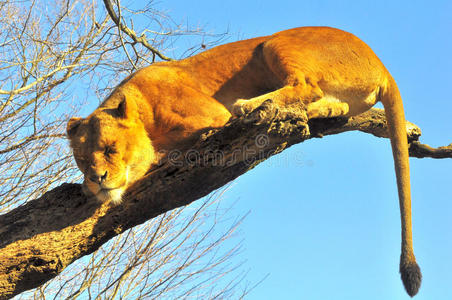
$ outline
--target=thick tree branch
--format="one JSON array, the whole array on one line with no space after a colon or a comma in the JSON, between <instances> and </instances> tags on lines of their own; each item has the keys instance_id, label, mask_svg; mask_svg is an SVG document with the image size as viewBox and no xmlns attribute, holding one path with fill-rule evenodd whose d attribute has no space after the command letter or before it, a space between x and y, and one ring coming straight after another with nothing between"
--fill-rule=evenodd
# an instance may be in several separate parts
<instances>
[{"instance_id":1,"label":"thick tree branch","mask_svg":"<svg viewBox=\"0 0 452 300\"><path fill-rule=\"evenodd\" d=\"M183 152L175 151L168 154L168 159L131 188L126 194L124 203L115 207L85 199L79 184L63 184L39 198L0 216L0 299L4 299L38 286L54 277L72 262L83 256L91 253L113 237L164 212L190 203L233 180L270 156L278 153L294 144L302 142L307 139L348 131L359 130L381 137L386 137L386 123L383 112L377 109L373 109L359 116L348 119L330 119L307 121L305 111L297 107L280 111L268 100L261 107L244 117L234 120L221 129L205 132L194 146L189 151ZM421 132L415 125L408 123L408 135L411 142L410 153L418 158L420 152L423 157L452 157L451 146L434 149L416 142Z\"/></svg>"}]
</instances>

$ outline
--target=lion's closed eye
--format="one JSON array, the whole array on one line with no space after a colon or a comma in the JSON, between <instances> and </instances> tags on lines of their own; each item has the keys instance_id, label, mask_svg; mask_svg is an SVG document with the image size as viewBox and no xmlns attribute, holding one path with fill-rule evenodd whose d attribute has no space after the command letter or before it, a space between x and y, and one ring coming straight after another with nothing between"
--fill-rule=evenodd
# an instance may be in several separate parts
<instances>
[{"instance_id":1,"label":"lion's closed eye","mask_svg":"<svg viewBox=\"0 0 452 300\"><path fill-rule=\"evenodd\" d=\"M104 153L107 157L111 155L112 154L118 153L117 152L116 147L113 143L113 145L106 146L104 150Z\"/></svg>"}]
</instances>

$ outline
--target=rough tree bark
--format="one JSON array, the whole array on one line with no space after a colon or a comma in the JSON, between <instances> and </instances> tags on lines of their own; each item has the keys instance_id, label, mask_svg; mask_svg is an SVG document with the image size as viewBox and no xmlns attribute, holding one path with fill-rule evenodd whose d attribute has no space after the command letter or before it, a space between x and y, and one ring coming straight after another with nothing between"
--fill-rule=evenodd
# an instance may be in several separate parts
<instances>
[{"instance_id":1,"label":"rough tree bark","mask_svg":"<svg viewBox=\"0 0 452 300\"><path fill-rule=\"evenodd\" d=\"M348 131L358 130L382 137L387 137L384 111L377 109L373 109L361 115L349 119L339 118L307 121L305 111L300 106L279 110L269 99L260 107L246 116L232 121L222 128L205 132L191 149L184 153L169 153L168 159L128 190L122 205L111 206L107 203L102 204L84 197L79 184L64 184L45 194L41 198L30 201L26 204L0 216L0 299L5 299L39 286L54 277L70 264L81 257L91 253L113 237L164 212L192 202L233 180L267 158L284 150L292 145L308 139ZM407 122L407 133L409 137L411 156L443 158L452 156L452 145L435 149L419 143L418 139L421 133L417 126Z\"/></svg>"}]
</instances>

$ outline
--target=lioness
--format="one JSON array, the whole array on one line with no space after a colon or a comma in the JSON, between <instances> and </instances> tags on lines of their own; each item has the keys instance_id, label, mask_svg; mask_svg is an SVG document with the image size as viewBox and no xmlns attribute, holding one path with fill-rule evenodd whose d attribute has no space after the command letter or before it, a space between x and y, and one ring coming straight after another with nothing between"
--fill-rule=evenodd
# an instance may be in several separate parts
<instances>
[{"instance_id":1,"label":"lioness","mask_svg":"<svg viewBox=\"0 0 452 300\"><path fill-rule=\"evenodd\" d=\"M280 107L299 102L304 102L309 119L357 115L368 110L379 100L383 103L387 118L396 171L402 226L402 251L400 265L401 276L406 290L410 296L414 296L420 287L421 274L413 252L411 222L411 209L408 154L406 128L402 101L395 81L378 58L368 46L352 34L336 29L324 27L303 27L284 31L268 36L260 37L219 46L192 57L178 61L156 63L133 74L124 80L88 118L71 118L67 126L67 132L77 165L84 174L84 192L102 201L110 200L118 204L126 188L146 173L158 161L158 154L161 149L172 149L205 128L223 126L233 115L237 116L251 111L267 99L271 99Z\"/></svg>"}]
</instances>

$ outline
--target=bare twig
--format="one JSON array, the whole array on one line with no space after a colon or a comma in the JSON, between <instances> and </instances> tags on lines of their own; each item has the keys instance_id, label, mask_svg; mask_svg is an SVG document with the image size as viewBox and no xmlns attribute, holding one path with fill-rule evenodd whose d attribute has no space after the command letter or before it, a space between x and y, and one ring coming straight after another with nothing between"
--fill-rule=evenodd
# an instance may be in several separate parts
<instances>
[{"instance_id":1,"label":"bare twig","mask_svg":"<svg viewBox=\"0 0 452 300\"><path fill-rule=\"evenodd\" d=\"M110 0L103 0L106 9L111 18L121 31L128 35L134 42L139 43L146 47L149 50L155 55L164 60L168 61L172 60L172 59L164 55L159 51L149 44L145 35L138 37L136 33L131 29L127 27L124 23L122 23L120 19L117 15ZM119 11L120 10L120 6L118 6Z\"/></svg>"}]
</instances>

